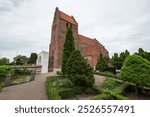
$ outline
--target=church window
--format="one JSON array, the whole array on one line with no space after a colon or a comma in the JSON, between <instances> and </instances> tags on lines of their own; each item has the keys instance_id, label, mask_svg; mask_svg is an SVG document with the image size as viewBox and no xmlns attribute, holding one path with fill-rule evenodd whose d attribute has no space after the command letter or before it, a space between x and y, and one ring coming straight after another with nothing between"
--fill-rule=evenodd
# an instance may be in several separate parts
<instances>
[{"instance_id":1,"label":"church window","mask_svg":"<svg viewBox=\"0 0 150 117\"><path fill-rule=\"evenodd\" d=\"M72 25L70 23L70 27L72 30Z\"/></svg>"},{"instance_id":2,"label":"church window","mask_svg":"<svg viewBox=\"0 0 150 117\"><path fill-rule=\"evenodd\" d=\"M69 23L66 23L66 27L69 27Z\"/></svg>"}]
</instances>

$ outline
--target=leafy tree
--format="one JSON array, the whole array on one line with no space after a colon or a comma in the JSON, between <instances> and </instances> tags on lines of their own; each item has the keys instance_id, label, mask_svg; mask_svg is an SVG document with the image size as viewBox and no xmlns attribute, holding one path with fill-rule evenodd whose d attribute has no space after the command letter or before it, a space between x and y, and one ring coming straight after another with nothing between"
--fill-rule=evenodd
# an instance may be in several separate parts
<instances>
[{"instance_id":1,"label":"leafy tree","mask_svg":"<svg viewBox=\"0 0 150 117\"><path fill-rule=\"evenodd\" d=\"M136 84L136 94L138 94L138 87L143 86L145 86L150 87L150 62L145 59L142 58L142 57L135 54L131 56L129 56L126 58L122 68L121 69L120 78L123 80Z\"/></svg>"},{"instance_id":2,"label":"leafy tree","mask_svg":"<svg viewBox=\"0 0 150 117\"><path fill-rule=\"evenodd\" d=\"M138 53L134 53L148 60L149 62L150 60L150 52L145 51L141 48L139 48Z\"/></svg>"},{"instance_id":3,"label":"leafy tree","mask_svg":"<svg viewBox=\"0 0 150 117\"><path fill-rule=\"evenodd\" d=\"M129 50L125 50L125 52L121 52L120 55L120 68L121 68L127 56L131 54L127 51Z\"/></svg>"},{"instance_id":4,"label":"leafy tree","mask_svg":"<svg viewBox=\"0 0 150 117\"><path fill-rule=\"evenodd\" d=\"M114 56L112 58L112 65L119 69L121 69L122 66L127 56L131 54L127 51L129 50L125 50L125 52L121 52L119 56L117 53L114 53Z\"/></svg>"},{"instance_id":5,"label":"leafy tree","mask_svg":"<svg viewBox=\"0 0 150 117\"><path fill-rule=\"evenodd\" d=\"M90 87L92 87L95 81L94 76L92 71L93 69L82 56L78 50L77 50L73 52L69 58L69 59L66 65L66 72L68 79L69 79L73 82L75 86Z\"/></svg>"},{"instance_id":6,"label":"leafy tree","mask_svg":"<svg viewBox=\"0 0 150 117\"><path fill-rule=\"evenodd\" d=\"M27 64L28 60L29 59L25 56L23 55L19 55L13 58L14 59L14 63L17 65L20 65Z\"/></svg>"},{"instance_id":7,"label":"leafy tree","mask_svg":"<svg viewBox=\"0 0 150 117\"><path fill-rule=\"evenodd\" d=\"M74 40L72 32L72 29L69 27L67 30L65 43L64 44L62 58L62 69L61 69L63 74L65 74L65 72L66 64L72 52L75 51L75 47Z\"/></svg>"},{"instance_id":8,"label":"leafy tree","mask_svg":"<svg viewBox=\"0 0 150 117\"><path fill-rule=\"evenodd\" d=\"M111 61L113 66L117 68L121 68L120 56L119 58L118 53L114 53L114 56L112 56L112 60Z\"/></svg>"},{"instance_id":9,"label":"leafy tree","mask_svg":"<svg viewBox=\"0 0 150 117\"><path fill-rule=\"evenodd\" d=\"M37 53L31 53L28 63L31 64L36 64L37 57Z\"/></svg>"},{"instance_id":10,"label":"leafy tree","mask_svg":"<svg viewBox=\"0 0 150 117\"><path fill-rule=\"evenodd\" d=\"M5 65L9 63L9 59L8 59L5 57L4 57L0 59L0 65Z\"/></svg>"},{"instance_id":11,"label":"leafy tree","mask_svg":"<svg viewBox=\"0 0 150 117\"><path fill-rule=\"evenodd\" d=\"M108 65L105 59L102 55L101 53L97 63L96 68L96 70L101 70L102 71L107 70L105 69L109 66Z\"/></svg>"}]
</instances>

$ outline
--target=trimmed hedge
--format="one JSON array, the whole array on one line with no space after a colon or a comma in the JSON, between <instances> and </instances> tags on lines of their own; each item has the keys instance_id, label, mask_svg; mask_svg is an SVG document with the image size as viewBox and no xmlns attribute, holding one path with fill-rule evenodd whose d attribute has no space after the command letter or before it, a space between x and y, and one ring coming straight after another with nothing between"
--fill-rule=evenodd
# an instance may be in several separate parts
<instances>
[{"instance_id":1,"label":"trimmed hedge","mask_svg":"<svg viewBox=\"0 0 150 117\"><path fill-rule=\"evenodd\" d=\"M68 79L62 79L58 77L60 76L50 76L52 77L47 77L46 84L46 89L48 97L48 99L53 100L57 100L69 98L78 94L81 94L83 92L81 87L75 87L72 82Z\"/></svg>"},{"instance_id":2,"label":"trimmed hedge","mask_svg":"<svg viewBox=\"0 0 150 117\"><path fill-rule=\"evenodd\" d=\"M81 90L81 88L76 87L78 88L75 87L74 88L70 88L59 90L59 94L62 99L66 99L74 96L78 94L80 94L84 91Z\"/></svg>"},{"instance_id":3,"label":"trimmed hedge","mask_svg":"<svg viewBox=\"0 0 150 117\"><path fill-rule=\"evenodd\" d=\"M129 85L129 83L124 83L111 79L106 79L103 83L101 87L99 89L98 87L99 93L99 95L93 97L92 99L95 100L127 100L128 98L124 96L125 92L125 90Z\"/></svg>"},{"instance_id":4,"label":"trimmed hedge","mask_svg":"<svg viewBox=\"0 0 150 117\"><path fill-rule=\"evenodd\" d=\"M99 75L100 75L113 78L117 78L119 77L115 75L110 72L94 72L94 74Z\"/></svg>"}]
</instances>

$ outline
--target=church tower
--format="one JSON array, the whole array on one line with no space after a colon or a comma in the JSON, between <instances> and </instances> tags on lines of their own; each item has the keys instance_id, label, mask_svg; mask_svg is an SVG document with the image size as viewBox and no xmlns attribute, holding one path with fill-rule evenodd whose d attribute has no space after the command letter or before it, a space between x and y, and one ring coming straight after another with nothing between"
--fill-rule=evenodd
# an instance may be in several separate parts
<instances>
[{"instance_id":1,"label":"church tower","mask_svg":"<svg viewBox=\"0 0 150 117\"><path fill-rule=\"evenodd\" d=\"M75 41L75 45L77 45L78 37L78 24L75 20L73 16L70 16L64 13L58 9L58 6L55 10L55 12L52 26L51 33L51 43L49 47L49 71L53 70L51 69L59 68L61 67L62 59L63 46L65 41L67 28L70 27L72 28L74 40Z\"/></svg>"}]
</instances>

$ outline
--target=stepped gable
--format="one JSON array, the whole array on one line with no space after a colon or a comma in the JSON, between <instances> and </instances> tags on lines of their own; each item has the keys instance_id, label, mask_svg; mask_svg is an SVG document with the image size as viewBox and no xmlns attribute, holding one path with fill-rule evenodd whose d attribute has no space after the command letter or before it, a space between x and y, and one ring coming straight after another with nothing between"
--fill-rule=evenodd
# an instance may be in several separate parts
<instances>
[{"instance_id":1,"label":"stepped gable","mask_svg":"<svg viewBox=\"0 0 150 117\"><path fill-rule=\"evenodd\" d=\"M60 18L74 25L78 25L77 24L73 17L66 14L61 11L59 11L60 14Z\"/></svg>"}]
</instances>

